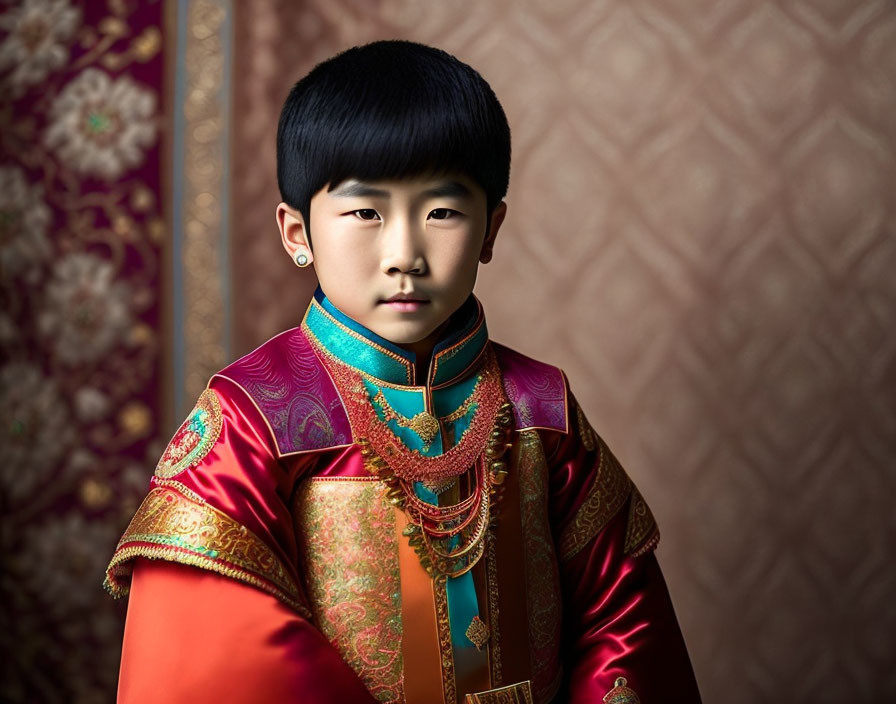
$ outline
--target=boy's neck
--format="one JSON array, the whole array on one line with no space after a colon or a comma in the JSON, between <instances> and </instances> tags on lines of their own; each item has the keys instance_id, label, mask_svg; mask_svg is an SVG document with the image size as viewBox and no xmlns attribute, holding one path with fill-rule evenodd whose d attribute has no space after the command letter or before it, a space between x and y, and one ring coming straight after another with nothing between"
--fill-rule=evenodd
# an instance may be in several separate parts
<instances>
[{"instance_id":1,"label":"boy's neck","mask_svg":"<svg viewBox=\"0 0 896 704\"><path fill-rule=\"evenodd\" d=\"M424 339L413 343L399 344L400 347L415 354L415 378L419 380L428 378L429 368L433 350L448 324L450 320L446 320Z\"/></svg>"}]
</instances>

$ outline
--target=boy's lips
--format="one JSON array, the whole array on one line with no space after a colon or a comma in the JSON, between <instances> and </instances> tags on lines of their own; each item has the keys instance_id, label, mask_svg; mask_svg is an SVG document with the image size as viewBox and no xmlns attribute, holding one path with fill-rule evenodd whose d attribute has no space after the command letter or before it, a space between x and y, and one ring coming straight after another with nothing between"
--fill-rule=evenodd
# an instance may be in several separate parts
<instances>
[{"instance_id":1,"label":"boy's lips","mask_svg":"<svg viewBox=\"0 0 896 704\"><path fill-rule=\"evenodd\" d=\"M407 302L428 303L429 301L426 297L419 294L411 293L399 293L392 296L384 301L386 303Z\"/></svg>"},{"instance_id":2,"label":"boy's lips","mask_svg":"<svg viewBox=\"0 0 896 704\"><path fill-rule=\"evenodd\" d=\"M400 293L382 301L388 306L400 312L415 312L430 302L429 300L419 294L411 293Z\"/></svg>"}]
</instances>

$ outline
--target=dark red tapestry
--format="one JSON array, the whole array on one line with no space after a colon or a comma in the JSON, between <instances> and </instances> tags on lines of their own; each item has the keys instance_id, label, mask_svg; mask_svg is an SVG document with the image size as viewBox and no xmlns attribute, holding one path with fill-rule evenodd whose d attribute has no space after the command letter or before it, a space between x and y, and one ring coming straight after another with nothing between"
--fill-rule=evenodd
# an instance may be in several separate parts
<instances>
[{"instance_id":1,"label":"dark red tapestry","mask_svg":"<svg viewBox=\"0 0 896 704\"><path fill-rule=\"evenodd\" d=\"M163 251L168 231L165 218L165 69L164 2L26 0L0 5L0 346L0 507L2 511L0 579L2 702L113 702L124 610L101 590L104 569L116 541L139 501L160 451L162 292L165 280Z\"/></svg>"}]
</instances>

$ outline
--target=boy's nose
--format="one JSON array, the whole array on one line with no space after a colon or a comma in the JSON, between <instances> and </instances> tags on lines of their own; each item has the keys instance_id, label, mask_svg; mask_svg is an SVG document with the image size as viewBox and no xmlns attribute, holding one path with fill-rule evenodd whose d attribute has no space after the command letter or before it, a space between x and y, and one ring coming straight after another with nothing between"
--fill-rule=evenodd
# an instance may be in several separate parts
<instances>
[{"instance_id":1,"label":"boy's nose","mask_svg":"<svg viewBox=\"0 0 896 704\"><path fill-rule=\"evenodd\" d=\"M383 241L382 262L382 269L386 274L397 272L401 273L422 274L426 272L426 261L421 248L419 233L415 232L413 226L407 223L396 223L391 227L385 228Z\"/></svg>"}]
</instances>

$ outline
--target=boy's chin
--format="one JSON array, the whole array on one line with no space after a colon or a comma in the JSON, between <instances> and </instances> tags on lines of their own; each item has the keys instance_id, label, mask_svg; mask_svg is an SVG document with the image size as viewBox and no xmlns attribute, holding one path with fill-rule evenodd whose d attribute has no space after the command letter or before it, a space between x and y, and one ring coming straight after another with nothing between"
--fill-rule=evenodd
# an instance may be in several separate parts
<instances>
[{"instance_id":1,"label":"boy's chin","mask_svg":"<svg viewBox=\"0 0 896 704\"><path fill-rule=\"evenodd\" d=\"M445 321L423 326L409 321L405 323L396 323L377 326L380 329L372 330L385 339L395 344L402 346L414 345L423 342L442 326Z\"/></svg>"}]
</instances>

